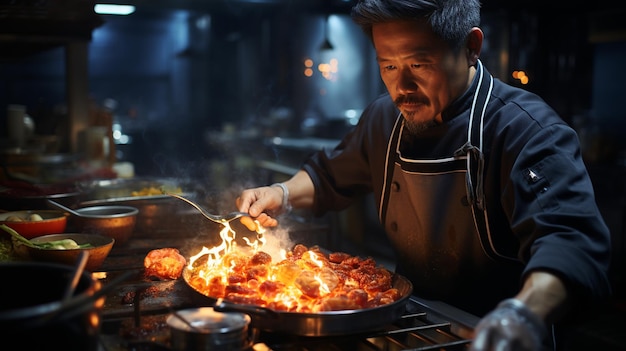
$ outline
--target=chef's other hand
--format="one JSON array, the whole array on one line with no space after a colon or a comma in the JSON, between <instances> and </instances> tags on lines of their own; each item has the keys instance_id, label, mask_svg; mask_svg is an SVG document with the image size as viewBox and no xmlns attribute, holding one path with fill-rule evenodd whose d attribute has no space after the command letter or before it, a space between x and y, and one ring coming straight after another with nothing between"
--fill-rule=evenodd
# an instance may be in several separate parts
<instances>
[{"instance_id":1,"label":"chef's other hand","mask_svg":"<svg viewBox=\"0 0 626 351\"><path fill-rule=\"evenodd\" d=\"M489 313L480 321L475 329L475 337L469 351L535 351L542 350L542 343L547 334L546 327L543 321L528 309L524 303L516 299L508 299L501 302L494 310Z\"/></svg>"},{"instance_id":2,"label":"chef's other hand","mask_svg":"<svg viewBox=\"0 0 626 351\"><path fill-rule=\"evenodd\" d=\"M282 207L283 194L281 188L277 187L264 186L256 188L244 190L236 200L236 205L239 211L248 213L253 217L264 227L273 227L277 226L278 222L272 215L280 211Z\"/></svg>"}]
</instances>

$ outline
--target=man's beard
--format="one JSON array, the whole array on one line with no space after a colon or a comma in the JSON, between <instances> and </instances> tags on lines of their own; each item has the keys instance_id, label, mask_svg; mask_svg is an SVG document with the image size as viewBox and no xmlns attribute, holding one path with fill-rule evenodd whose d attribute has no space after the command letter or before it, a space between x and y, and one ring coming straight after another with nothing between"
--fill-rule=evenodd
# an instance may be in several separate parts
<instances>
[{"instance_id":1,"label":"man's beard","mask_svg":"<svg viewBox=\"0 0 626 351\"><path fill-rule=\"evenodd\" d=\"M404 126L411 135L418 135L425 130L435 126L439 124L434 120L430 120L421 122L414 122L409 120L405 118L404 122Z\"/></svg>"},{"instance_id":2,"label":"man's beard","mask_svg":"<svg viewBox=\"0 0 626 351\"><path fill-rule=\"evenodd\" d=\"M415 122L411 120L412 114L417 112L413 112L410 114L404 114L405 123L404 124L409 134L414 135L418 135L423 131L438 124L434 119L427 121ZM427 101L420 101L414 97L408 97L403 95L398 97L394 100L394 104L400 109L403 103L411 103L422 102L423 104L427 104Z\"/></svg>"}]
</instances>

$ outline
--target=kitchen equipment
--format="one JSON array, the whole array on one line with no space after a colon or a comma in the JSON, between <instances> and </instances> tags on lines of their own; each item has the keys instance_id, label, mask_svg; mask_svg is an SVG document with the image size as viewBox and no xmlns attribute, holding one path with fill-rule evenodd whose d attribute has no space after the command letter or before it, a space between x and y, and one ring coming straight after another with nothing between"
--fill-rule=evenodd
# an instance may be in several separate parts
<instances>
[{"instance_id":1,"label":"kitchen equipment","mask_svg":"<svg viewBox=\"0 0 626 351\"><path fill-rule=\"evenodd\" d=\"M77 217L89 218L89 216L83 214L83 213L76 211L53 200L49 199L47 199L47 203L58 210L68 212L68 213Z\"/></svg>"},{"instance_id":2,"label":"kitchen equipment","mask_svg":"<svg viewBox=\"0 0 626 351\"><path fill-rule=\"evenodd\" d=\"M79 182L77 186L83 192L85 201L103 200L120 201L157 200L171 200L169 196L164 194L163 192L177 193L183 195L190 194L193 190L194 186L192 182L187 182L171 178L134 177L136 178L129 178L105 179Z\"/></svg>"},{"instance_id":3,"label":"kitchen equipment","mask_svg":"<svg viewBox=\"0 0 626 351\"><path fill-rule=\"evenodd\" d=\"M89 254L84 268L88 271L93 272L98 270L108 256L116 240L110 237L96 234L76 233L63 233L59 234L46 235L31 239L32 243L36 244L65 239L71 239L80 245L89 243L92 247L71 249L44 249L36 247L30 247L14 242L14 247L20 257L37 261L61 263L71 265L84 253Z\"/></svg>"},{"instance_id":4,"label":"kitchen equipment","mask_svg":"<svg viewBox=\"0 0 626 351\"><path fill-rule=\"evenodd\" d=\"M193 287L190 282L191 271L188 267L183 272L183 278L189 287L205 299L205 303L214 306L215 310L221 312L240 312L250 315L252 326L261 330L304 336L320 336L341 335L359 333L378 329L398 319L405 309L405 305L412 292L412 285L409 280L398 274L393 275L392 287L398 289L401 298L389 304L372 308L353 310L325 311L313 313L278 311L253 305L247 305L229 302L221 298L207 296Z\"/></svg>"},{"instance_id":5,"label":"kitchen equipment","mask_svg":"<svg viewBox=\"0 0 626 351\"><path fill-rule=\"evenodd\" d=\"M61 346L65 350L74 350L97 351L100 326L100 317L105 298L104 293L100 291L101 285L99 281L93 278L89 272L83 272L80 276L74 295L64 302L62 298L74 270L73 266L69 265L34 262L9 262L0 264L0 274L7 282L20 282L0 291L0 329L3 333L3 339L7 343L24 350L40 350L49 349L51 345Z\"/></svg>"},{"instance_id":6,"label":"kitchen equipment","mask_svg":"<svg viewBox=\"0 0 626 351\"><path fill-rule=\"evenodd\" d=\"M98 234L113 238L118 245L126 243L133 233L136 223L136 219L139 212L137 208L130 206L105 205L101 206L95 206L79 208L73 210L79 214L70 218L70 225L80 232L87 233Z\"/></svg>"},{"instance_id":7,"label":"kitchen equipment","mask_svg":"<svg viewBox=\"0 0 626 351\"><path fill-rule=\"evenodd\" d=\"M199 205L192 201L184 197L177 195L178 194L167 193L167 195L174 197L183 201L189 204L195 208L206 218L214 222L219 223L227 223L235 219L240 218L244 216L250 217L248 213L235 211L229 213L225 215L220 215L212 214Z\"/></svg>"},{"instance_id":8,"label":"kitchen equipment","mask_svg":"<svg viewBox=\"0 0 626 351\"><path fill-rule=\"evenodd\" d=\"M88 181L79 183L78 186L83 194L79 207L110 205L132 206L139 210L136 222L136 230L139 235L145 235L172 227L181 227L177 219L186 206L176 199L162 193L161 189L173 193L179 193L186 196L196 191L194 183L187 182L169 178L146 178L136 177L129 179L119 179ZM145 190L154 190L150 192Z\"/></svg>"},{"instance_id":9,"label":"kitchen equipment","mask_svg":"<svg viewBox=\"0 0 626 351\"><path fill-rule=\"evenodd\" d=\"M67 216L64 212L57 210L24 210L20 211L13 211L0 213L0 224L4 224L18 232L19 234L28 239L34 238L41 235L62 233L65 231L67 224ZM29 219L33 215L41 217L41 220L35 220ZM18 221L14 218L19 218L23 220Z\"/></svg>"},{"instance_id":10,"label":"kitchen equipment","mask_svg":"<svg viewBox=\"0 0 626 351\"><path fill-rule=\"evenodd\" d=\"M217 350L224 351L247 350L252 343L252 334L249 328L251 318L247 315L242 313L230 312L224 313L215 311L212 307L199 307L201 308L184 309L171 314L167 317L166 322L170 328L172 349L176 351L188 351L195 350L204 351Z\"/></svg>"}]
</instances>

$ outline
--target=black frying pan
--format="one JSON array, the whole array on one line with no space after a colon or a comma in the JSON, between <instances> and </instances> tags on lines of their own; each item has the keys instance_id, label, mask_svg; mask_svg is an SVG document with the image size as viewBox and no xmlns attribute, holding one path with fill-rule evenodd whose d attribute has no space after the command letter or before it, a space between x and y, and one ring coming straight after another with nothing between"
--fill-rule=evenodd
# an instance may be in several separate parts
<instances>
[{"instance_id":1,"label":"black frying pan","mask_svg":"<svg viewBox=\"0 0 626 351\"><path fill-rule=\"evenodd\" d=\"M405 313L406 303L412 293L412 283L406 278L397 274L393 275L392 287L398 289L401 298L389 304L372 308L353 310L327 311L314 313L309 313L278 311L253 305L246 305L229 302L223 299L205 295L190 284L191 270L184 268L183 277L187 285L206 300L216 311L225 312L240 312L250 315L252 326L261 330L305 336L325 336L353 334L376 330L397 320Z\"/></svg>"}]
</instances>

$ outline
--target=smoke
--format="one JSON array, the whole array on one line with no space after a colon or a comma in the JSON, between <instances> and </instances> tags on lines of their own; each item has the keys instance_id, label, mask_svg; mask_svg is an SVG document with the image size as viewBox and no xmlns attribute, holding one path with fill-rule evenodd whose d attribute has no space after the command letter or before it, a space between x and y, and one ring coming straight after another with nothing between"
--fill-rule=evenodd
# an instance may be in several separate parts
<instances>
[{"instance_id":1,"label":"smoke","mask_svg":"<svg viewBox=\"0 0 626 351\"><path fill-rule=\"evenodd\" d=\"M283 256L280 252L291 250L295 244L292 241L289 234L289 230L287 228L283 228L279 226L270 230L267 230L263 237L267 240L265 244L261 249L261 251L265 252L272 257L273 262L278 262L282 260Z\"/></svg>"}]
</instances>

